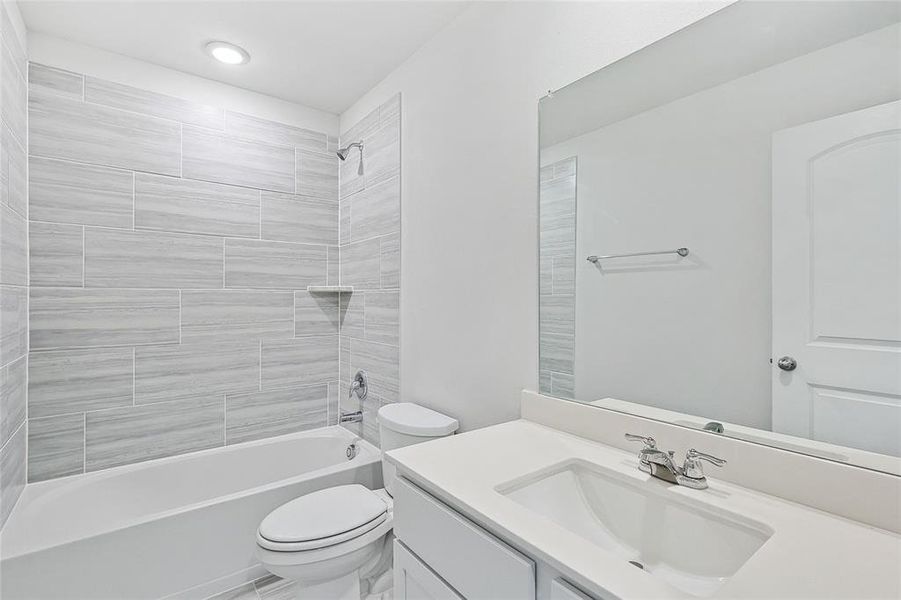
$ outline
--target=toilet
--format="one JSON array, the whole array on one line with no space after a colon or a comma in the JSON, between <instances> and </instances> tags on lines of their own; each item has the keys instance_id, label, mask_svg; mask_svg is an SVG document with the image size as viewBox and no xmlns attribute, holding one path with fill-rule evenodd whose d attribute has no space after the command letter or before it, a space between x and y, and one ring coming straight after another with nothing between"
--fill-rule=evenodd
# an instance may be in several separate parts
<instances>
[{"instance_id":1,"label":"toilet","mask_svg":"<svg viewBox=\"0 0 901 600\"><path fill-rule=\"evenodd\" d=\"M266 569L277 576L298 582L297 597L309 600L359 600L362 593L371 593L373 597L390 588L392 547L393 507L392 493L396 476L395 467L385 460L385 453L390 450L454 434L459 425L455 419L412 403L394 403L381 407L378 414L382 459L384 489L371 490L359 484L341 485L306 494L275 509L261 522L257 534L257 557Z\"/></svg>"}]
</instances>

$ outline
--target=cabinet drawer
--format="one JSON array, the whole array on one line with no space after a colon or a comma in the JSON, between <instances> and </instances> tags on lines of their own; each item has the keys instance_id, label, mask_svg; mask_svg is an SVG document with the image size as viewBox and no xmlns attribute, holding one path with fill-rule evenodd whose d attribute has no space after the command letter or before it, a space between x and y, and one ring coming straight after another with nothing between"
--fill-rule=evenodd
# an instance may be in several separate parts
<instances>
[{"instance_id":1,"label":"cabinet drawer","mask_svg":"<svg viewBox=\"0 0 901 600\"><path fill-rule=\"evenodd\" d=\"M423 563L400 542L395 539L394 544L394 592L393 596L395 600L465 600L459 594Z\"/></svg>"},{"instance_id":2,"label":"cabinet drawer","mask_svg":"<svg viewBox=\"0 0 901 600\"><path fill-rule=\"evenodd\" d=\"M394 498L394 528L396 536L443 579L466 598L473 600L526 600L535 598L535 566L534 562L406 480L400 479L396 482Z\"/></svg>"}]
</instances>

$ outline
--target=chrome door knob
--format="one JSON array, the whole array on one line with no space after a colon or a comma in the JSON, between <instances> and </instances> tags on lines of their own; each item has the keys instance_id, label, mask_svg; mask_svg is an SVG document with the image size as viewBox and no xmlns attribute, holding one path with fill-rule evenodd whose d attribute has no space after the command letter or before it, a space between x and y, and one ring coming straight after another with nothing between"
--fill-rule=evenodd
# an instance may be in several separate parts
<instances>
[{"instance_id":1,"label":"chrome door knob","mask_svg":"<svg viewBox=\"0 0 901 600\"><path fill-rule=\"evenodd\" d=\"M789 356L784 356L779 358L777 362L777 366L784 371L792 371L796 369L797 365L797 361L793 357Z\"/></svg>"}]
</instances>

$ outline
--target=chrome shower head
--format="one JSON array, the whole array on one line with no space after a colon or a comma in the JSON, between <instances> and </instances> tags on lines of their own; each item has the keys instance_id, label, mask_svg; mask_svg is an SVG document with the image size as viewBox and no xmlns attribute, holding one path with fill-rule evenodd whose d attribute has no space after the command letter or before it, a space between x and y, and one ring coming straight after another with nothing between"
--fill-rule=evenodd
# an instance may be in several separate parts
<instances>
[{"instance_id":1,"label":"chrome shower head","mask_svg":"<svg viewBox=\"0 0 901 600\"><path fill-rule=\"evenodd\" d=\"M362 140L358 142L354 142L350 144L345 147L338 150L336 154L340 160L344 161L346 160L350 150L355 147L358 147L362 154L363 146Z\"/></svg>"}]
</instances>

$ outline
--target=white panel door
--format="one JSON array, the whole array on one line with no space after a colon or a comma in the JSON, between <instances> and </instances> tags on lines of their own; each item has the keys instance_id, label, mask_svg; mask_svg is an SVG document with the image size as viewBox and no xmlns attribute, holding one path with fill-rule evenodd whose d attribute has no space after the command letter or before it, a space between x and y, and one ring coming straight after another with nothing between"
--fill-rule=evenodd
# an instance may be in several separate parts
<instances>
[{"instance_id":1,"label":"white panel door","mask_svg":"<svg viewBox=\"0 0 901 600\"><path fill-rule=\"evenodd\" d=\"M773 431L901 457L901 184L901 103L897 101L780 131L773 135ZM777 363L781 357L792 357L798 365L793 371L781 370Z\"/></svg>"}]
</instances>

